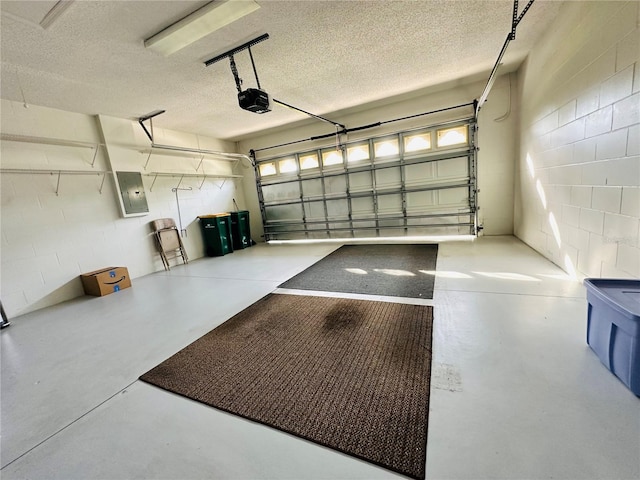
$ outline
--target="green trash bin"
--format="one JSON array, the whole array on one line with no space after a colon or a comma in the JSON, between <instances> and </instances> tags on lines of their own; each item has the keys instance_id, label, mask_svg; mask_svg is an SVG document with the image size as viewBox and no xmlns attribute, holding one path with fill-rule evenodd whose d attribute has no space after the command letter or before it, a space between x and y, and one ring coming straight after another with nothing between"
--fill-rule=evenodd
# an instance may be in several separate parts
<instances>
[{"instance_id":1,"label":"green trash bin","mask_svg":"<svg viewBox=\"0 0 640 480\"><path fill-rule=\"evenodd\" d=\"M249 217L249 211L243 210L244 211L230 212L232 243L233 249L243 249L251 246L251 241Z\"/></svg>"},{"instance_id":2,"label":"green trash bin","mask_svg":"<svg viewBox=\"0 0 640 480\"><path fill-rule=\"evenodd\" d=\"M201 226L205 248L206 256L221 256L233 252L233 248L231 240L231 225L230 216L227 212L223 214L204 215L198 217Z\"/></svg>"}]
</instances>

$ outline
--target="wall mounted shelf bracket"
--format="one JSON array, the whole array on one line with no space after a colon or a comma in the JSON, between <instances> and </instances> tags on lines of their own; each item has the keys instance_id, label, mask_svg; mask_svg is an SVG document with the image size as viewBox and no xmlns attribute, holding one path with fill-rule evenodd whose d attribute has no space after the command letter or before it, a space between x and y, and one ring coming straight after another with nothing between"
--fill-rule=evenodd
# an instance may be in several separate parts
<instances>
[{"instance_id":1,"label":"wall mounted shelf bracket","mask_svg":"<svg viewBox=\"0 0 640 480\"><path fill-rule=\"evenodd\" d=\"M152 119L157 116L161 114L165 113L165 110L157 110L139 118L138 121L145 133L153 144L153 128ZM146 127L144 122L149 120L150 126L150 132Z\"/></svg>"}]
</instances>

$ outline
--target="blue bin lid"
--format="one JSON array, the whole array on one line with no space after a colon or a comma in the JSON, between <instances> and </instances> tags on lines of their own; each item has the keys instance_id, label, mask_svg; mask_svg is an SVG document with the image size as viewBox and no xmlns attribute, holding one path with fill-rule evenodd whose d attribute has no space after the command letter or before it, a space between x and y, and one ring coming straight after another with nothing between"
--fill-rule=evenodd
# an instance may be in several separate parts
<instances>
[{"instance_id":1,"label":"blue bin lid","mask_svg":"<svg viewBox=\"0 0 640 480\"><path fill-rule=\"evenodd\" d=\"M588 278L584 280L585 287L601 297L605 300L616 305L620 310L640 319L640 280L614 279Z\"/></svg>"}]
</instances>

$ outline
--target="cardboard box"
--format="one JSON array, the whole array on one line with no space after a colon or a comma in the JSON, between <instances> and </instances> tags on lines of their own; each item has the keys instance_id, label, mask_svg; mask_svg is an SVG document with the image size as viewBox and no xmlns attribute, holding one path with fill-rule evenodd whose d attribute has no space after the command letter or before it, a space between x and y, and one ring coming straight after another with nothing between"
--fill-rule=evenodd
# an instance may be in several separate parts
<instances>
[{"instance_id":1,"label":"cardboard box","mask_svg":"<svg viewBox=\"0 0 640 480\"><path fill-rule=\"evenodd\" d=\"M109 267L80 275L83 284L84 290L87 295L102 296L119 291L123 289L131 287L131 283L128 271L126 267Z\"/></svg>"}]
</instances>

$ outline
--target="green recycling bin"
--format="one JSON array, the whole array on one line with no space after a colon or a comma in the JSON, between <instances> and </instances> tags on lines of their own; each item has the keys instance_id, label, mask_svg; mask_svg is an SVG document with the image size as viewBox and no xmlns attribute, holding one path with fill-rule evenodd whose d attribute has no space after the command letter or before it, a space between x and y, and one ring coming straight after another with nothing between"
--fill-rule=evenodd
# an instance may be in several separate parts
<instances>
[{"instance_id":1,"label":"green recycling bin","mask_svg":"<svg viewBox=\"0 0 640 480\"><path fill-rule=\"evenodd\" d=\"M232 243L233 249L243 249L251 246L251 241L249 217L249 211L243 210L244 211L230 212Z\"/></svg>"},{"instance_id":2,"label":"green recycling bin","mask_svg":"<svg viewBox=\"0 0 640 480\"><path fill-rule=\"evenodd\" d=\"M233 253L233 248L231 238L231 225L230 216L227 212L222 214L204 215L198 217L201 226L205 249L206 256L222 256L228 253Z\"/></svg>"}]
</instances>

